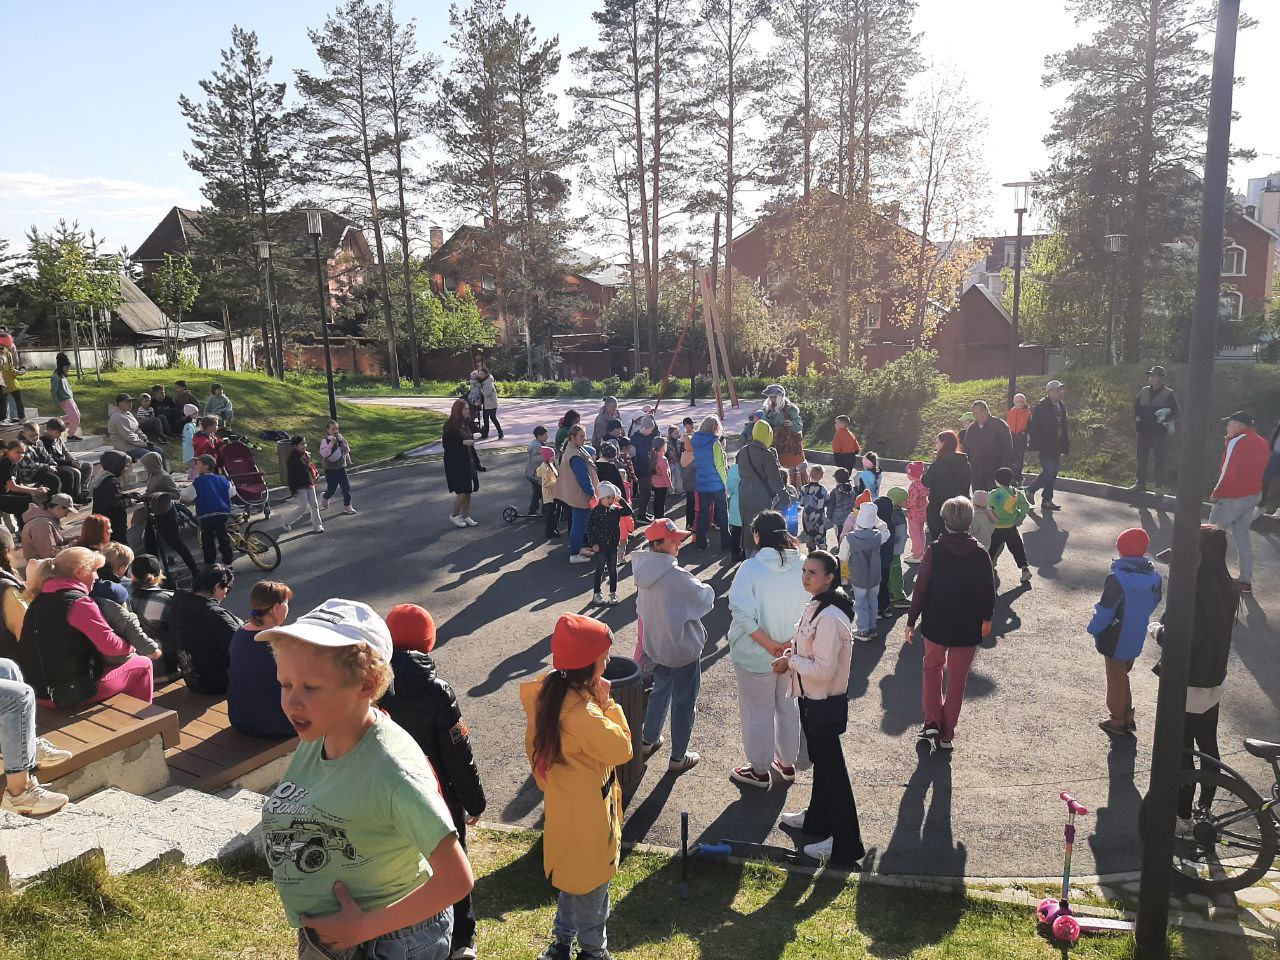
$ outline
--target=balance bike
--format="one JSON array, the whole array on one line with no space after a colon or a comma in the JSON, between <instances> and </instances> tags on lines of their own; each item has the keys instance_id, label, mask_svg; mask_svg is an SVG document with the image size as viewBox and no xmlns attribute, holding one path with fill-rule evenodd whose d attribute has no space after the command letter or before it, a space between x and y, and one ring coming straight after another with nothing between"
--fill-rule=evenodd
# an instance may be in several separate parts
<instances>
[{"instance_id":1,"label":"balance bike","mask_svg":"<svg viewBox=\"0 0 1280 960\"><path fill-rule=\"evenodd\" d=\"M1038 924L1041 932L1050 935L1055 941L1069 945L1075 944L1082 933L1121 932L1133 931L1133 922L1124 920L1090 917L1077 917L1070 908L1069 893L1076 817L1088 815L1088 809L1064 791L1058 795L1067 805L1068 819L1064 829L1065 851L1062 890L1060 898L1049 897L1042 900L1037 907Z\"/></svg>"}]
</instances>

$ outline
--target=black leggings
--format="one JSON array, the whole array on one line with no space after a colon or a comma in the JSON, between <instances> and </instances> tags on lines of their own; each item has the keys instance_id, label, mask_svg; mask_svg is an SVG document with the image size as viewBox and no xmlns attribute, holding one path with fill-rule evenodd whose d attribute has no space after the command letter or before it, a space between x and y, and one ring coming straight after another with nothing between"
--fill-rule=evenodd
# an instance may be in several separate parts
<instances>
[{"instance_id":1,"label":"black leggings","mask_svg":"<svg viewBox=\"0 0 1280 960\"><path fill-rule=\"evenodd\" d=\"M656 519L665 516L666 502L669 487L652 487L653 507L652 515Z\"/></svg>"},{"instance_id":2,"label":"black leggings","mask_svg":"<svg viewBox=\"0 0 1280 960\"><path fill-rule=\"evenodd\" d=\"M544 533L547 538L551 538L557 533L559 524L560 512L560 505L559 501L554 500L543 503L543 511L545 519Z\"/></svg>"},{"instance_id":3,"label":"black leggings","mask_svg":"<svg viewBox=\"0 0 1280 960\"><path fill-rule=\"evenodd\" d=\"M1028 565L1023 541L1017 527L1010 527L998 527L993 530L989 553L994 566L1005 546L1008 547L1018 567L1023 569Z\"/></svg>"},{"instance_id":4,"label":"black leggings","mask_svg":"<svg viewBox=\"0 0 1280 960\"><path fill-rule=\"evenodd\" d=\"M813 766L813 786L802 832L821 838L831 837L834 841L830 859L833 864L847 865L862 859L865 854L854 795L842 749L840 736L826 728L816 729L807 720L811 702L802 697L799 702L802 728L805 735L809 757Z\"/></svg>"},{"instance_id":5,"label":"black leggings","mask_svg":"<svg viewBox=\"0 0 1280 960\"><path fill-rule=\"evenodd\" d=\"M492 423L500 438L504 432L498 420L496 409L483 409L483 425L481 431L481 437L488 437L489 433L489 424Z\"/></svg>"},{"instance_id":6,"label":"black leggings","mask_svg":"<svg viewBox=\"0 0 1280 960\"><path fill-rule=\"evenodd\" d=\"M1219 705L1201 714L1186 713L1184 724L1184 751L1196 750L1215 759L1220 759L1217 731L1219 716ZM1191 784L1179 788L1177 816L1187 819L1191 818L1195 786ZM1203 786L1198 802L1200 806L1208 807L1214 799L1215 791L1212 786ZM1189 754L1184 752L1181 765L1183 770L1193 769L1193 761Z\"/></svg>"},{"instance_id":7,"label":"black leggings","mask_svg":"<svg viewBox=\"0 0 1280 960\"><path fill-rule=\"evenodd\" d=\"M542 484L540 480L536 479L528 479L531 489L531 497L528 514L533 515L538 513L542 502Z\"/></svg>"},{"instance_id":8,"label":"black leggings","mask_svg":"<svg viewBox=\"0 0 1280 960\"><path fill-rule=\"evenodd\" d=\"M165 568L168 569L168 559L160 546L160 541L175 551L194 577L196 567L193 555L181 537L175 510L171 508L167 513L151 515L150 520L145 532L144 542L147 550L160 557Z\"/></svg>"},{"instance_id":9,"label":"black leggings","mask_svg":"<svg viewBox=\"0 0 1280 960\"><path fill-rule=\"evenodd\" d=\"M608 576L611 594L616 594L617 588L617 561L618 545L614 544L609 546L600 546L595 556L594 587L595 592L600 593L606 570Z\"/></svg>"}]
</instances>

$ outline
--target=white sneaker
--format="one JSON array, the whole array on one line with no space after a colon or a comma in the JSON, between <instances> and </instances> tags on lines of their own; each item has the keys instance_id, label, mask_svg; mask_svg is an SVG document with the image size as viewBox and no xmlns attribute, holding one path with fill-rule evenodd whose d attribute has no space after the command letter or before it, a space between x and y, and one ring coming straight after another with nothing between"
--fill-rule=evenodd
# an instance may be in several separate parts
<instances>
[{"instance_id":1,"label":"white sneaker","mask_svg":"<svg viewBox=\"0 0 1280 960\"><path fill-rule=\"evenodd\" d=\"M803 828L807 814L807 810L800 810L802 811L787 813L782 813L779 818L780 824L799 830Z\"/></svg>"},{"instance_id":2,"label":"white sneaker","mask_svg":"<svg viewBox=\"0 0 1280 960\"><path fill-rule=\"evenodd\" d=\"M571 556L569 562L572 563L593 563L593 558L581 555L582 554L576 554Z\"/></svg>"},{"instance_id":3,"label":"white sneaker","mask_svg":"<svg viewBox=\"0 0 1280 960\"><path fill-rule=\"evenodd\" d=\"M803 853L813 859L824 862L830 858L833 850L834 837L816 843L805 845L802 849Z\"/></svg>"},{"instance_id":4,"label":"white sneaker","mask_svg":"<svg viewBox=\"0 0 1280 960\"><path fill-rule=\"evenodd\" d=\"M282 523L282 529L287 532L291 531L293 521L287 521Z\"/></svg>"},{"instance_id":5,"label":"white sneaker","mask_svg":"<svg viewBox=\"0 0 1280 960\"><path fill-rule=\"evenodd\" d=\"M700 760L700 755L693 751L686 751L684 757L679 759L672 758L669 762L668 768L669 772L682 773L696 766Z\"/></svg>"},{"instance_id":6,"label":"white sneaker","mask_svg":"<svg viewBox=\"0 0 1280 960\"><path fill-rule=\"evenodd\" d=\"M599 605L604 605L606 601L604 595L598 591L593 594L592 603Z\"/></svg>"},{"instance_id":7,"label":"white sneaker","mask_svg":"<svg viewBox=\"0 0 1280 960\"><path fill-rule=\"evenodd\" d=\"M1024 584L1032 582L1033 574L1029 566L1022 568L1021 573L1020 582Z\"/></svg>"},{"instance_id":8,"label":"white sneaker","mask_svg":"<svg viewBox=\"0 0 1280 960\"><path fill-rule=\"evenodd\" d=\"M73 756L72 752L57 748L45 738L38 738L36 742L35 759L38 766L42 767L55 765L69 759Z\"/></svg>"},{"instance_id":9,"label":"white sneaker","mask_svg":"<svg viewBox=\"0 0 1280 960\"><path fill-rule=\"evenodd\" d=\"M325 532L325 528L322 524L318 524L313 526L313 532L317 534L321 534Z\"/></svg>"},{"instance_id":10,"label":"white sneaker","mask_svg":"<svg viewBox=\"0 0 1280 960\"><path fill-rule=\"evenodd\" d=\"M1263 507L1257 505L1254 509L1252 520L1251 522L1255 521L1259 519L1265 515L1265 511Z\"/></svg>"},{"instance_id":11,"label":"white sneaker","mask_svg":"<svg viewBox=\"0 0 1280 960\"><path fill-rule=\"evenodd\" d=\"M350 505L348 505L343 508L342 513L348 515L353 515L357 513L354 507Z\"/></svg>"},{"instance_id":12,"label":"white sneaker","mask_svg":"<svg viewBox=\"0 0 1280 960\"><path fill-rule=\"evenodd\" d=\"M329 509L329 503L327 498L322 498L320 502L320 510L323 511Z\"/></svg>"},{"instance_id":13,"label":"white sneaker","mask_svg":"<svg viewBox=\"0 0 1280 960\"><path fill-rule=\"evenodd\" d=\"M466 526L475 527L473 526L478 526L478 522L468 515L463 517Z\"/></svg>"},{"instance_id":14,"label":"white sneaker","mask_svg":"<svg viewBox=\"0 0 1280 960\"><path fill-rule=\"evenodd\" d=\"M43 815L53 813L61 809L68 802L69 796L51 791L40 785L35 777L31 777L27 789L18 795L11 795L7 790L3 790L3 796L0 800L0 809L26 815Z\"/></svg>"},{"instance_id":15,"label":"white sneaker","mask_svg":"<svg viewBox=\"0 0 1280 960\"><path fill-rule=\"evenodd\" d=\"M455 527L464 528L468 525L462 516L450 516L450 521Z\"/></svg>"}]
</instances>

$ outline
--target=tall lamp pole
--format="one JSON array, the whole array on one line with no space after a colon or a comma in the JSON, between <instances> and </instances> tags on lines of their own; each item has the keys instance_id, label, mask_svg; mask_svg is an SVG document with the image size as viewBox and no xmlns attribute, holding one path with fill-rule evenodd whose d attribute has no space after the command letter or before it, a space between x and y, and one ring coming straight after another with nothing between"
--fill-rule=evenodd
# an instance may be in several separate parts
<instances>
[{"instance_id":1,"label":"tall lamp pole","mask_svg":"<svg viewBox=\"0 0 1280 960\"><path fill-rule=\"evenodd\" d=\"M1109 255L1110 280L1109 285L1108 310L1105 347L1106 351L1105 363L1109 366L1115 364L1115 332L1114 313L1119 257L1126 250L1128 237L1123 234L1110 234L1104 238L1105 248Z\"/></svg>"},{"instance_id":2,"label":"tall lamp pole","mask_svg":"<svg viewBox=\"0 0 1280 960\"><path fill-rule=\"evenodd\" d=\"M322 222L321 211L317 209L306 210L307 217L307 231L313 239L321 326L325 365L330 418L336 421L337 415L332 363L326 308L327 293L320 250L320 240L322 233Z\"/></svg>"},{"instance_id":3,"label":"tall lamp pole","mask_svg":"<svg viewBox=\"0 0 1280 960\"><path fill-rule=\"evenodd\" d=\"M1219 0L1210 100L1197 282L1189 348L1188 391L1179 464L1173 544L1149 789L1146 798L1145 828L1136 933L1138 955L1145 959L1166 955L1172 854L1182 751L1191 640L1198 572L1204 457L1211 421L1212 380L1221 285L1221 266L1228 174L1236 38L1241 0Z\"/></svg>"},{"instance_id":4,"label":"tall lamp pole","mask_svg":"<svg viewBox=\"0 0 1280 960\"><path fill-rule=\"evenodd\" d=\"M1007 183L1003 186L1013 190L1017 220L1015 248L1013 312L1010 335L1009 354L1008 406L1013 407L1013 398L1017 392L1017 380L1020 340L1020 310L1024 215L1028 212L1032 189L1038 184L1029 180Z\"/></svg>"}]
</instances>

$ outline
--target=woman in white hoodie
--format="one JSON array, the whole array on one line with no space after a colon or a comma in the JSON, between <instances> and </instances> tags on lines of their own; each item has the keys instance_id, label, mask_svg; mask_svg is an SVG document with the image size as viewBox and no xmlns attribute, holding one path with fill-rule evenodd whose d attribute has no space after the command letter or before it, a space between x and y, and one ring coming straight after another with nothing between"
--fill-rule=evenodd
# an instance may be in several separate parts
<instances>
[{"instance_id":1,"label":"woman in white hoodie","mask_svg":"<svg viewBox=\"0 0 1280 960\"><path fill-rule=\"evenodd\" d=\"M784 515L772 509L756 514L747 538L754 544L755 553L738 568L728 595L732 619L727 639L737 678L741 730L747 765L734 768L729 777L738 783L768 789L771 769L786 783L794 782L799 748L800 720L797 700L789 695L790 677L773 672L772 662L784 652L809 598L802 581L803 561L794 539L788 534Z\"/></svg>"}]
</instances>

